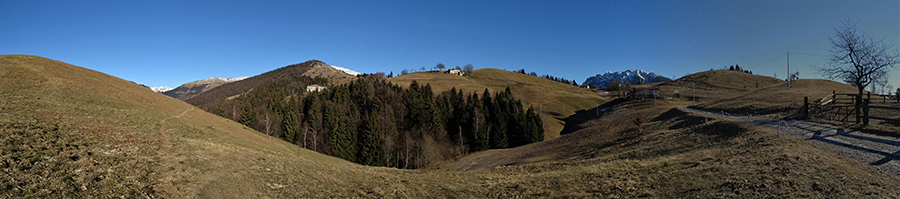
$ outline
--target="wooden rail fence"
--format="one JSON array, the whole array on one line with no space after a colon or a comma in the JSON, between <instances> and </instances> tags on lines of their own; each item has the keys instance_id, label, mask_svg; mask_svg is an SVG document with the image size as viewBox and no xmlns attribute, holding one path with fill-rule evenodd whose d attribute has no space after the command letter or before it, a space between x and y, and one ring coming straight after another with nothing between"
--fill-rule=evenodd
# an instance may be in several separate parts
<instances>
[{"instance_id":1,"label":"wooden rail fence","mask_svg":"<svg viewBox=\"0 0 900 199\"><path fill-rule=\"evenodd\" d=\"M864 125L868 125L870 119L877 119L895 122L899 122L900 118L892 118L890 117L900 115L900 97L885 95L880 95L869 93L865 95L837 93L834 90L831 95L825 97L810 104L808 97L804 97L804 102L803 113L806 118L816 117L845 122L863 123ZM871 114L870 109L877 109L888 110L889 113L898 113L896 114ZM877 98L872 99L873 95Z\"/></svg>"}]
</instances>

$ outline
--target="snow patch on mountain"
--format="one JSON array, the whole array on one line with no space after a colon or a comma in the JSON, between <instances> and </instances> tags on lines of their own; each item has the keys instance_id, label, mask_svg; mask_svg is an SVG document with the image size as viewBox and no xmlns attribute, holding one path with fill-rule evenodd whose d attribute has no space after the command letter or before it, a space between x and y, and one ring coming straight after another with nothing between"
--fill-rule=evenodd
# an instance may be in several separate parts
<instances>
[{"instance_id":1,"label":"snow patch on mountain","mask_svg":"<svg viewBox=\"0 0 900 199\"><path fill-rule=\"evenodd\" d=\"M175 89L168 86L154 86L149 88L155 92L156 92L160 93L168 91Z\"/></svg>"},{"instance_id":2,"label":"snow patch on mountain","mask_svg":"<svg viewBox=\"0 0 900 199\"><path fill-rule=\"evenodd\" d=\"M332 65L330 65L331 67L335 69L343 72L349 75L353 76L357 76L361 74L361 73L345 68Z\"/></svg>"},{"instance_id":3,"label":"snow patch on mountain","mask_svg":"<svg viewBox=\"0 0 900 199\"><path fill-rule=\"evenodd\" d=\"M219 80L227 82L225 83L239 81L250 77L242 76L244 77L223 78L217 77L211 77L200 81L212 81Z\"/></svg>"},{"instance_id":4,"label":"snow patch on mountain","mask_svg":"<svg viewBox=\"0 0 900 199\"><path fill-rule=\"evenodd\" d=\"M618 80L621 82L627 82L632 85L650 83L670 81L672 80L661 75L651 72L640 70L629 69L625 71L619 72L614 72L608 71L605 73L598 73L597 75L587 78L582 85L589 85L603 89L608 87L608 83L613 80Z\"/></svg>"}]
</instances>

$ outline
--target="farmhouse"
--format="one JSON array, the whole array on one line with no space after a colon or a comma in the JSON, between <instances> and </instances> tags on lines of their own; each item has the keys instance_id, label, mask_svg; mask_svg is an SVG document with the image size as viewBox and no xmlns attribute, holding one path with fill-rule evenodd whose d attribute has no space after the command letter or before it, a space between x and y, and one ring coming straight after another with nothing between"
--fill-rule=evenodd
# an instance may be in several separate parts
<instances>
[{"instance_id":1,"label":"farmhouse","mask_svg":"<svg viewBox=\"0 0 900 199\"><path fill-rule=\"evenodd\" d=\"M312 92L317 91L315 92L320 91L325 89L328 87L317 85L319 84L315 84L311 85L308 85L306 88L307 92Z\"/></svg>"},{"instance_id":2,"label":"farmhouse","mask_svg":"<svg viewBox=\"0 0 900 199\"><path fill-rule=\"evenodd\" d=\"M461 69L449 69L447 72L447 73L455 75L463 76L464 74Z\"/></svg>"}]
</instances>

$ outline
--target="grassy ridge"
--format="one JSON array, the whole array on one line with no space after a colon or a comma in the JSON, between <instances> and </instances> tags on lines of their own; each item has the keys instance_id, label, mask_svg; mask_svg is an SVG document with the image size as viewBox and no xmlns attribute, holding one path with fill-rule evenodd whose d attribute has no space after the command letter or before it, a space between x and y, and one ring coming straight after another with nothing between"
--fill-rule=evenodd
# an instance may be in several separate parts
<instances>
[{"instance_id":1,"label":"grassy ridge","mask_svg":"<svg viewBox=\"0 0 900 199\"><path fill-rule=\"evenodd\" d=\"M532 106L536 109L542 109L544 120L545 139L550 139L558 137L565 124L563 119L574 114L580 110L592 108L606 102L607 100L588 89L581 88L538 77L491 68L486 68L473 71L469 76L460 76L434 72L422 72L403 75L388 79L393 83L406 87L414 80L423 85L427 83L438 93L454 88L461 89L465 92L476 92L480 95L486 88L491 93L503 91L506 87L510 88L515 98L520 99L526 107Z\"/></svg>"}]
</instances>

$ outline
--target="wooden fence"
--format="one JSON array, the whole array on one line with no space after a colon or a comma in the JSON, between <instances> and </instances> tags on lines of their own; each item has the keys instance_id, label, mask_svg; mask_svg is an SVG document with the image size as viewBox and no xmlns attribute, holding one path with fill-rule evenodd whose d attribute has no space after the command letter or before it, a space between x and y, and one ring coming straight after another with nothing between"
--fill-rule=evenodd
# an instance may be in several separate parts
<instances>
[{"instance_id":1,"label":"wooden fence","mask_svg":"<svg viewBox=\"0 0 900 199\"><path fill-rule=\"evenodd\" d=\"M900 99L895 96L871 94L871 93L861 95L857 94L841 94L833 91L831 95L825 97L810 104L808 97L804 97L804 115L808 118L815 117L846 122L862 123L868 125L870 119L877 119L895 122L899 122L900 118L891 118L900 116ZM878 113L872 113L872 109L883 110Z\"/></svg>"}]
</instances>

